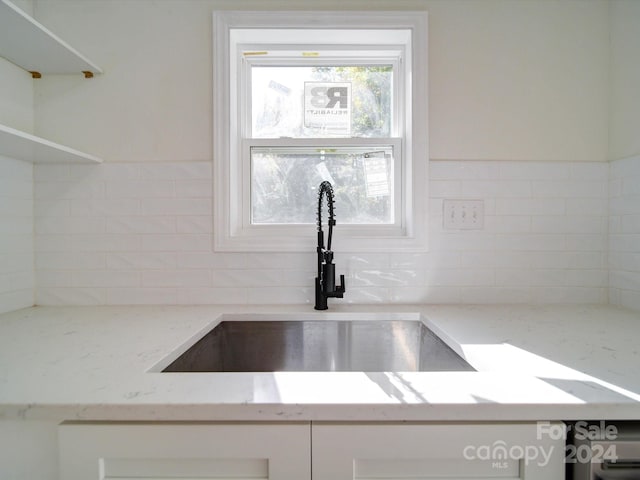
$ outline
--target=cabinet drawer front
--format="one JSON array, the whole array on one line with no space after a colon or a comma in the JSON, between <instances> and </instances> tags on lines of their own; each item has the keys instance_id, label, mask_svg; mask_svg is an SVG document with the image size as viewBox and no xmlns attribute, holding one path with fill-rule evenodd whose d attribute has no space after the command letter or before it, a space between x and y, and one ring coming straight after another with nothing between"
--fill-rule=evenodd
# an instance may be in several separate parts
<instances>
[{"instance_id":1,"label":"cabinet drawer front","mask_svg":"<svg viewBox=\"0 0 640 480\"><path fill-rule=\"evenodd\" d=\"M60 478L67 480L152 479L157 478L177 480L206 479L248 479L297 480L310 478L310 427L307 423L294 424L265 424L261 425L245 424L64 424L59 427Z\"/></svg>"},{"instance_id":2,"label":"cabinet drawer front","mask_svg":"<svg viewBox=\"0 0 640 480\"><path fill-rule=\"evenodd\" d=\"M371 425L319 424L314 423L312 440L313 446L312 470L314 480L358 480L373 479L398 480L404 479L509 480L521 479L532 480L564 480L564 440L540 433L536 423L500 424L392 424ZM563 427L559 423L560 433Z\"/></svg>"}]
</instances>

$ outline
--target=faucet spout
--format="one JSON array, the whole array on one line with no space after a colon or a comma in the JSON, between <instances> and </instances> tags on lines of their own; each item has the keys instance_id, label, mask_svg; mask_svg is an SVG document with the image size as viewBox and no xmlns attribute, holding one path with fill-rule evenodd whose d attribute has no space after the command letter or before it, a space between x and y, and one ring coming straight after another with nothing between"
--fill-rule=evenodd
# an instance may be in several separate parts
<instances>
[{"instance_id":1,"label":"faucet spout","mask_svg":"<svg viewBox=\"0 0 640 480\"><path fill-rule=\"evenodd\" d=\"M327 181L324 181L320 184L318 198L317 223L317 276L315 280L315 310L325 310L328 308L327 299L331 297L336 298L342 298L345 291L345 284L344 275L340 275L340 284L336 285L335 278L335 266L333 262L333 251L331 250L333 227L336 223L334 216L334 204L333 189L331 183ZM325 249L324 238L324 233L322 229L322 203L323 197L326 197L328 212L328 233L327 246Z\"/></svg>"}]
</instances>

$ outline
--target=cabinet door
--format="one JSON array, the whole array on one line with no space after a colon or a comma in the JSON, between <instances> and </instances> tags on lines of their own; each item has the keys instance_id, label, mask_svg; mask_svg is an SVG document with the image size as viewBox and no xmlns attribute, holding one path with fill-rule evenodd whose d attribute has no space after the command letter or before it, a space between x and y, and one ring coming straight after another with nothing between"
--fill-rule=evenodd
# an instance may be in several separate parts
<instances>
[{"instance_id":1,"label":"cabinet door","mask_svg":"<svg viewBox=\"0 0 640 480\"><path fill-rule=\"evenodd\" d=\"M97 480L170 479L174 480L199 479L235 479L301 480L310 478L310 425L301 423L252 425L244 424L64 424L59 427L60 478L66 480Z\"/></svg>"},{"instance_id":2,"label":"cabinet door","mask_svg":"<svg viewBox=\"0 0 640 480\"><path fill-rule=\"evenodd\" d=\"M372 425L312 424L312 471L314 480L414 479L485 480L495 479L508 480L522 479L531 480L564 480L564 442L562 438L563 424L553 425L553 439L546 428L540 430L535 423L525 424L385 424Z\"/></svg>"}]
</instances>

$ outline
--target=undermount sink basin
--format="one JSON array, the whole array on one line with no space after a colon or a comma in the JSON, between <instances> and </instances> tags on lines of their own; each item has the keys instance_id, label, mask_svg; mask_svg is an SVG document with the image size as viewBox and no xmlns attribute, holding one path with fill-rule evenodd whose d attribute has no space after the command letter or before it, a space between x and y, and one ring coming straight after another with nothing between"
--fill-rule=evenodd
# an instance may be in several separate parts
<instances>
[{"instance_id":1,"label":"undermount sink basin","mask_svg":"<svg viewBox=\"0 0 640 480\"><path fill-rule=\"evenodd\" d=\"M162 372L264 372L287 371L323 372L356 371L370 372L415 371L474 371L472 367L419 320L324 320L294 320L222 321L168 366Z\"/></svg>"}]
</instances>

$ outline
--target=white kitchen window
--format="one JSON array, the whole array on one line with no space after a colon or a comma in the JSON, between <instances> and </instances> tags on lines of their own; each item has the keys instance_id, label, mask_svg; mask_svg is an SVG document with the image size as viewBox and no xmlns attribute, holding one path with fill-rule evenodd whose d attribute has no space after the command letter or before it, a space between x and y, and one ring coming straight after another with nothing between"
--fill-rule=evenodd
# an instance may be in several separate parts
<instances>
[{"instance_id":1,"label":"white kitchen window","mask_svg":"<svg viewBox=\"0 0 640 480\"><path fill-rule=\"evenodd\" d=\"M426 250L427 117L426 88L426 12L215 12L214 17L214 249L224 251L308 251L314 249L318 184L328 179L333 185L336 205L335 251Z\"/></svg>"}]
</instances>

